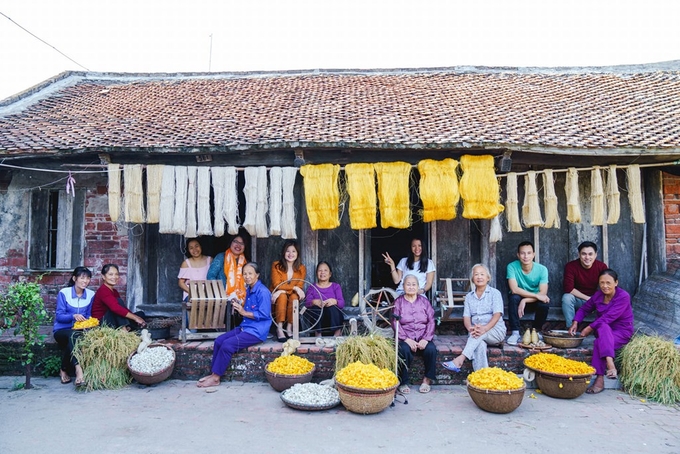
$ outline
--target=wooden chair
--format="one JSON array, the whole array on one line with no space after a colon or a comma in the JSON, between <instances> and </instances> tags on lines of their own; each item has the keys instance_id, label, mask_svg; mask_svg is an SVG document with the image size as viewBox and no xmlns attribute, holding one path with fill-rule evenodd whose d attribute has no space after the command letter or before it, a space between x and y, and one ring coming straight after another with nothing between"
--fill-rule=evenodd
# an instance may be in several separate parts
<instances>
[{"instance_id":1,"label":"wooden chair","mask_svg":"<svg viewBox=\"0 0 680 454\"><path fill-rule=\"evenodd\" d=\"M182 327L180 336L182 343L191 340L214 339L226 331L227 327L231 327L231 302L227 297L224 286L221 280L189 281L189 300L182 303ZM195 330L213 330L194 333L187 332L188 329ZM189 315L187 328L187 312Z\"/></svg>"},{"instance_id":2,"label":"wooden chair","mask_svg":"<svg viewBox=\"0 0 680 454\"><path fill-rule=\"evenodd\" d=\"M462 320L462 313L459 308L464 307L465 296L469 291L470 283L469 278L442 278L439 280L444 282L444 288L437 292L437 300L440 306L441 314L441 321L455 321ZM460 317L456 314L460 312Z\"/></svg>"}]
</instances>

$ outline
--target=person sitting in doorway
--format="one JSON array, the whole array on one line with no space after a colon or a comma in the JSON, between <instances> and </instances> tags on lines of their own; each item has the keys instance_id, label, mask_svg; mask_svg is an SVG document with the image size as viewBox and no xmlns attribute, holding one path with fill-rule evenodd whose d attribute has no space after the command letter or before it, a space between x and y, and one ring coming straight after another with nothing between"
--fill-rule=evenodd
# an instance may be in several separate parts
<instances>
[{"instance_id":1,"label":"person sitting in doorway","mask_svg":"<svg viewBox=\"0 0 680 454\"><path fill-rule=\"evenodd\" d=\"M578 259L568 262L565 266L564 270L563 283L562 308L567 329L571 327L575 313L598 289L599 277L601 272L609 267L605 264L597 259L597 245L589 241L584 241L578 247L578 251L579 255Z\"/></svg>"},{"instance_id":2,"label":"person sitting in doorway","mask_svg":"<svg viewBox=\"0 0 680 454\"><path fill-rule=\"evenodd\" d=\"M520 320L527 308L532 307L535 312L535 317L532 325L537 331L541 331L548 314L550 300L548 296L548 271L546 267L538 263L534 262L535 252L533 243L526 241L519 244L517 250L518 259L508 264L506 270L510 294L508 304L508 312L511 334L507 341L508 345L517 345L520 339Z\"/></svg>"},{"instance_id":3,"label":"person sitting in doorway","mask_svg":"<svg viewBox=\"0 0 680 454\"><path fill-rule=\"evenodd\" d=\"M435 268L434 262L428 258L426 253L423 250L422 240L418 238L414 238L411 242L411 251L407 257L402 258L397 265L386 251L383 255L385 263L390 266L390 274L394 283L398 285L396 290L398 294L404 294L403 281L406 275L415 275L418 280L418 294L424 294L430 290L434 282Z\"/></svg>"}]
</instances>

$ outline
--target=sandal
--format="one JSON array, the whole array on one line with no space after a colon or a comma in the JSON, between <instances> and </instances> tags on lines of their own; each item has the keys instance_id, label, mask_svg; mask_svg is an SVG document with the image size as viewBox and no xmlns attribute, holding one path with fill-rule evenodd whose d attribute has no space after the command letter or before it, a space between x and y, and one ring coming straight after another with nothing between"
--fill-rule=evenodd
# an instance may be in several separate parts
<instances>
[{"instance_id":1,"label":"sandal","mask_svg":"<svg viewBox=\"0 0 680 454\"><path fill-rule=\"evenodd\" d=\"M593 386L589 388L586 391L587 394L597 394L603 391L604 389L604 387L595 387Z\"/></svg>"},{"instance_id":2,"label":"sandal","mask_svg":"<svg viewBox=\"0 0 680 454\"><path fill-rule=\"evenodd\" d=\"M606 371L606 377L610 379L616 379L617 377L617 370L615 369L610 369Z\"/></svg>"},{"instance_id":3,"label":"sandal","mask_svg":"<svg viewBox=\"0 0 680 454\"><path fill-rule=\"evenodd\" d=\"M86 385L85 381L84 380L78 381L76 379L76 382L74 384L76 388L80 388Z\"/></svg>"},{"instance_id":4,"label":"sandal","mask_svg":"<svg viewBox=\"0 0 680 454\"><path fill-rule=\"evenodd\" d=\"M429 393L431 389L430 385L426 383L423 382L420 386L419 391L421 393Z\"/></svg>"},{"instance_id":5,"label":"sandal","mask_svg":"<svg viewBox=\"0 0 680 454\"><path fill-rule=\"evenodd\" d=\"M66 384L71 383L72 380L70 376L66 375L65 371L64 373L60 372L60 376L61 384Z\"/></svg>"},{"instance_id":6,"label":"sandal","mask_svg":"<svg viewBox=\"0 0 680 454\"><path fill-rule=\"evenodd\" d=\"M450 361L442 363L442 366L447 369L447 370L452 371L457 373L461 371L460 367L456 366L453 360L451 361Z\"/></svg>"},{"instance_id":7,"label":"sandal","mask_svg":"<svg viewBox=\"0 0 680 454\"><path fill-rule=\"evenodd\" d=\"M402 385L398 388L398 392L405 395L408 394L410 394L410 389L408 385Z\"/></svg>"}]
</instances>

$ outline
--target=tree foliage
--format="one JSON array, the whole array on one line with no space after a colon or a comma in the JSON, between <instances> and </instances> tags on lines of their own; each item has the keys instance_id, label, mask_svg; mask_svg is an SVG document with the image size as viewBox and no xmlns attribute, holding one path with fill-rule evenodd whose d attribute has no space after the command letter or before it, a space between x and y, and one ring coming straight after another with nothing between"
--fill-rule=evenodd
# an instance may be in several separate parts
<instances>
[{"instance_id":1,"label":"tree foliage","mask_svg":"<svg viewBox=\"0 0 680 454\"><path fill-rule=\"evenodd\" d=\"M19 282L10 285L0 299L0 333L5 330L12 329L15 336L23 336L24 342L21 360L26 369L26 383L25 388L31 388L30 380L31 376L31 366L35 361L35 349L44 345L45 335L40 334L39 327L49 321L49 316L45 308L40 286L37 282Z\"/></svg>"}]
</instances>

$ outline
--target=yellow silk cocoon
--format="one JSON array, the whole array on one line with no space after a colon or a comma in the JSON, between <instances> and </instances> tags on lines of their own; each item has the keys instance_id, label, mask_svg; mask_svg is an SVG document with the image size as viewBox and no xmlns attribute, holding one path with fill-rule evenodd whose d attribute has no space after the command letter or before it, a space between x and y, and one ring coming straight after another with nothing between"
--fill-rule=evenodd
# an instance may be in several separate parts
<instances>
[{"instance_id":1,"label":"yellow silk cocoon","mask_svg":"<svg viewBox=\"0 0 680 454\"><path fill-rule=\"evenodd\" d=\"M431 159L423 160L418 163L418 170L421 176L420 183L420 197L423 204L423 222L429 222L439 220L450 220L456 218L456 209L460 196L458 188L458 179L456 173L456 169L458 165L458 161L449 158L441 161L429 160Z\"/></svg>"},{"instance_id":2,"label":"yellow silk cocoon","mask_svg":"<svg viewBox=\"0 0 680 454\"><path fill-rule=\"evenodd\" d=\"M463 175L459 184L460 194L464 201L463 217L467 219L492 219L504 210L504 206L499 203L500 193L500 187L495 174L493 156L489 155L478 156L466 155L462 155L460 162Z\"/></svg>"},{"instance_id":3,"label":"yellow silk cocoon","mask_svg":"<svg viewBox=\"0 0 680 454\"><path fill-rule=\"evenodd\" d=\"M346 182L346 189L349 196L349 215L351 228L356 230L363 229L369 229L377 227L377 201L374 164L361 163L359 164L348 164L345 166Z\"/></svg>"},{"instance_id":4,"label":"yellow silk cocoon","mask_svg":"<svg viewBox=\"0 0 680 454\"><path fill-rule=\"evenodd\" d=\"M411 169L411 165L404 162L394 162L392 163L378 163L374 165L376 171L378 182L378 191L379 205L381 220L381 227L408 228L410 224L409 178Z\"/></svg>"},{"instance_id":5,"label":"yellow silk cocoon","mask_svg":"<svg viewBox=\"0 0 680 454\"><path fill-rule=\"evenodd\" d=\"M340 166L331 164L322 164L320 165L306 165L300 168L300 172L304 179L304 190L306 202L306 209L312 230L325 229L332 229L338 227L340 223L338 210L339 204L338 173L339 175Z\"/></svg>"}]
</instances>

